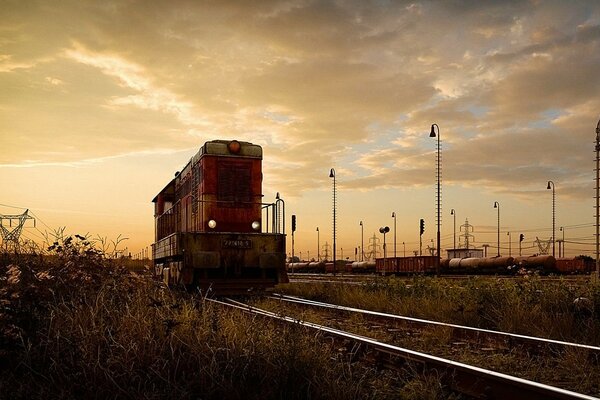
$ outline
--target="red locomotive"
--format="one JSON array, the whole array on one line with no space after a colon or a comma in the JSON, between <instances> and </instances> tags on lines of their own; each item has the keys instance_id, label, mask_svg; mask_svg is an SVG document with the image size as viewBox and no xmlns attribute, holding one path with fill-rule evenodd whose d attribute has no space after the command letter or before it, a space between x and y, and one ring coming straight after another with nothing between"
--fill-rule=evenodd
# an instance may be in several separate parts
<instances>
[{"instance_id":1,"label":"red locomotive","mask_svg":"<svg viewBox=\"0 0 600 400\"><path fill-rule=\"evenodd\" d=\"M217 140L206 142L184 167L158 194L153 200L155 211L155 242L152 246L155 274L169 284L183 284L187 286L197 286L204 292L211 290L218 294L237 294L270 287L288 280L285 268L285 227L284 202L280 199L268 204L262 203L262 147L247 142Z\"/></svg>"}]
</instances>

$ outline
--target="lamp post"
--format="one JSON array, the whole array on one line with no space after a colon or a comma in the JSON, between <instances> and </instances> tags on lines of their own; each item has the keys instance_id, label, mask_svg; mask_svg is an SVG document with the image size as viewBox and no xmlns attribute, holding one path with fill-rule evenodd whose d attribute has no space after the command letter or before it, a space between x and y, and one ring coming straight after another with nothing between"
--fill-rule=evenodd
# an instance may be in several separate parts
<instances>
[{"instance_id":1,"label":"lamp post","mask_svg":"<svg viewBox=\"0 0 600 400\"><path fill-rule=\"evenodd\" d=\"M555 255L555 203L555 186L553 181L548 181L547 190L552 189L552 252L553 258Z\"/></svg>"},{"instance_id":2,"label":"lamp post","mask_svg":"<svg viewBox=\"0 0 600 400\"><path fill-rule=\"evenodd\" d=\"M319 227L316 227L317 237L317 262L320 262L320 234Z\"/></svg>"},{"instance_id":3,"label":"lamp post","mask_svg":"<svg viewBox=\"0 0 600 400\"><path fill-rule=\"evenodd\" d=\"M396 213L394 212L393 211L391 215L394 220L394 258L398 257L397 256L396 249Z\"/></svg>"},{"instance_id":4,"label":"lamp post","mask_svg":"<svg viewBox=\"0 0 600 400\"><path fill-rule=\"evenodd\" d=\"M333 178L333 274L336 275L336 177L334 168L331 168L329 176L331 178Z\"/></svg>"},{"instance_id":5,"label":"lamp post","mask_svg":"<svg viewBox=\"0 0 600 400\"><path fill-rule=\"evenodd\" d=\"M600 120L598 120L598 124L596 126L596 274L595 279L597 283L600 278L600 213Z\"/></svg>"},{"instance_id":6,"label":"lamp post","mask_svg":"<svg viewBox=\"0 0 600 400\"><path fill-rule=\"evenodd\" d=\"M437 135L436 170L437 186L436 199L436 203L437 233L437 256L435 262L436 270L436 274L439 275L440 271L440 235L441 213L440 209L441 203L441 157L440 130L438 125L435 123L431 125L430 137L436 137L436 133L434 127L437 127Z\"/></svg>"},{"instance_id":7,"label":"lamp post","mask_svg":"<svg viewBox=\"0 0 600 400\"><path fill-rule=\"evenodd\" d=\"M454 209L451 209L451 215L453 215L453 221L454 219L453 228L453 249L456 249L456 214Z\"/></svg>"},{"instance_id":8,"label":"lamp post","mask_svg":"<svg viewBox=\"0 0 600 400\"><path fill-rule=\"evenodd\" d=\"M363 221L360 221L361 231L361 261L364 261L364 228Z\"/></svg>"},{"instance_id":9,"label":"lamp post","mask_svg":"<svg viewBox=\"0 0 600 400\"><path fill-rule=\"evenodd\" d=\"M497 232L497 246L498 250L497 255L499 258L500 254L500 206L499 202L495 201L494 204L494 208L497 208L497 221L498 219L497 227L498 225Z\"/></svg>"},{"instance_id":10,"label":"lamp post","mask_svg":"<svg viewBox=\"0 0 600 400\"><path fill-rule=\"evenodd\" d=\"M403 257L406 257L406 250L405 243L403 240Z\"/></svg>"},{"instance_id":11,"label":"lamp post","mask_svg":"<svg viewBox=\"0 0 600 400\"><path fill-rule=\"evenodd\" d=\"M512 243L511 236L511 232L507 232L507 236L509 237L509 257L511 257L512 256L511 251L511 241Z\"/></svg>"}]
</instances>

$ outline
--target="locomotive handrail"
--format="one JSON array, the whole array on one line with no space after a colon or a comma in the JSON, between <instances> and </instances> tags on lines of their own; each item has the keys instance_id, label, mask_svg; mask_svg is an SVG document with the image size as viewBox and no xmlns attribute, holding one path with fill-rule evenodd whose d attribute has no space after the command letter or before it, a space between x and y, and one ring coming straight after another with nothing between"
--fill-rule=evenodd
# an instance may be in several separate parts
<instances>
[{"instance_id":1,"label":"locomotive handrail","mask_svg":"<svg viewBox=\"0 0 600 400\"><path fill-rule=\"evenodd\" d=\"M245 202L216 200L198 199L195 203L199 205L202 203L207 204L223 205L224 204L242 207L257 206L261 206L261 218L264 210L266 213L266 223L261 225L261 232L279 234L285 234L285 202L279 197L274 203L254 202ZM181 200L177 200L172 206L159 215L155 217L157 229L159 232L158 236L160 240L172 233L180 230L180 222L178 218L179 212L178 207L181 207ZM272 224L269 223L269 212L272 216ZM200 215L200 210L192 214ZM271 229L269 230L271 224Z\"/></svg>"}]
</instances>

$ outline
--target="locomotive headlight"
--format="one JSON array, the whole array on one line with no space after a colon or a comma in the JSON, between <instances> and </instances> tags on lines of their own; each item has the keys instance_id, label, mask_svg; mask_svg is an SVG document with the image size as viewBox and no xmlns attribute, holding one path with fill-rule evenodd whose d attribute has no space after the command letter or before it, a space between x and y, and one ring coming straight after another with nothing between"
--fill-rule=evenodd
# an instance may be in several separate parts
<instances>
[{"instance_id":1,"label":"locomotive headlight","mask_svg":"<svg viewBox=\"0 0 600 400\"><path fill-rule=\"evenodd\" d=\"M253 222L252 223L252 228L257 231L260 229L260 222L256 221L255 221Z\"/></svg>"},{"instance_id":2,"label":"locomotive headlight","mask_svg":"<svg viewBox=\"0 0 600 400\"><path fill-rule=\"evenodd\" d=\"M211 219L212 220L209 220L208 224L209 228L213 229L215 228L217 224L216 221Z\"/></svg>"}]
</instances>

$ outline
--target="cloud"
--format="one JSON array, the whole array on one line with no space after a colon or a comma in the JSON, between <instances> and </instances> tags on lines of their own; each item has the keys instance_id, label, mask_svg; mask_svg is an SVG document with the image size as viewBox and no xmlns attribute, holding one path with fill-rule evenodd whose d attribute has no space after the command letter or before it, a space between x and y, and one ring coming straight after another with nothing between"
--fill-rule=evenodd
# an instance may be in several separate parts
<instances>
[{"instance_id":1,"label":"cloud","mask_svg":"<svg viewBox=\"0 0 600 400\"><path fill-rule=\"evenodd\" d=\"M333 165L347 172L346 187L365 190L427 186L431 179L433 143L425 136L432 122L441 127L445 183L460 186L478 185L489 190L523 186L526 192L548 177L570 182L574 195L584 193L589 141L584 130L597 115L600 59L600 10L595 3L477 2L319 2L313 1L196 3L72 2L53 7L44 4L28 7L15 3L3 11L6 21L0 65L0 79L9 94L0 101L0 116L11 121L2 128L3 165L22 165L26 159L42 163L75 163L161 148L186 149L210 139L226 137L258 142L265 147L265 164L275 166L271 179L294 195L322 182L321 171ZM44 103L32 100L43 95Z\"/></svg>"}]
</instances>

